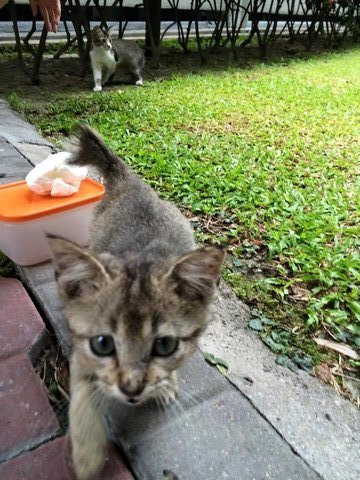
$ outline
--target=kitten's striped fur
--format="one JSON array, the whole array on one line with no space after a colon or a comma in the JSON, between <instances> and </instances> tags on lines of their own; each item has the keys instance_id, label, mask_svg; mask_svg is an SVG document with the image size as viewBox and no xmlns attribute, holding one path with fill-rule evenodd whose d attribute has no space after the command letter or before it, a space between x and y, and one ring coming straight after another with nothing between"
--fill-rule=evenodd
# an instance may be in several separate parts
<instances>
[{"instance_id":1,"label":"kitten's striped fur","mask_svg":"<svg viewBox=\"0 0 360 480\"><path fill-rule=\"evenodd\" d=\"M110 150L92 130L84 126L79 129L73 160L74 164L96 166L105 179L106 193L93 219L89 250L59 238L49 238L53 254L57 281L72 338L70 428L75 468L80 480L89 480L100 470L104 460L106 437L102 419L104 399L111 398L127 403L140 403L156 397L162 402L172 401L176 394L176 371L195 350L198 338L207 326L209 308L225 253L217 247L196 248L192 231L187 221L175 206L162 200Z\"/></svg>"}]
</instances>

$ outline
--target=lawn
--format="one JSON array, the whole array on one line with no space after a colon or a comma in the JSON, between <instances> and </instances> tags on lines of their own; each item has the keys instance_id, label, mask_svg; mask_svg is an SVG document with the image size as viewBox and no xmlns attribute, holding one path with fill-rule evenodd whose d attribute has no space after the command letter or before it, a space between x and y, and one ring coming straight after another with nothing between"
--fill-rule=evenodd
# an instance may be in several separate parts
<instances>
[{"instance_id":1,"label":"lawn","mask_svg":"<svg viewBox=\"0 0 360 480\"><path fill-rule=\"evenodd\" d=\"M18 92L9 97L13 107L23 111L31 122L45 135L58 141L70 133L79 121L86 121L100 132L106 142L154 187L163 197L171 199L183 208L193 223L200 241L221 243L230 246L224 277L239 296L252 307L253 315L250 327L258 331L266 343L279 354L279 361L289 360L306 368L323 361L327 358L312 340L314 336L331 339L356 349L360 344L360 48L274 63L256 63L240 68L229 62L221 68L201 69L192 74L178 72L164 78L149 78L144 88L111 87L98 94L85 89L82 93L65 92L48 102L32 103ZM358 361L350 359L350 366L359 365Z\"/></svg>"}]
</instances>

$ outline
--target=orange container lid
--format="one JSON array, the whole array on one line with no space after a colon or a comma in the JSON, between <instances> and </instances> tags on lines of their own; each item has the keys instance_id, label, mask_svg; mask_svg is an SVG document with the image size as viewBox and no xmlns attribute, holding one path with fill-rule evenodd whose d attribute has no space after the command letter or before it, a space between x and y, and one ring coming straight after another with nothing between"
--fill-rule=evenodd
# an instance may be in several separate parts
<instances>
[{"instance_id":1,"label":"orange container lid","mask_svg":"<svg viewBox=\"0 0 360 480\"><path fill-rule=\"evenodd\" d=\"M34 219L61 212L100 200L104 194L105 188L102 184L86 177L81 183L79 191L71 196L65 197L59 197L43 196L35 193L30 190L25 181L16 182L0 186L0 221L11 222L20 222Z\"/></svg>"}]
</instances>

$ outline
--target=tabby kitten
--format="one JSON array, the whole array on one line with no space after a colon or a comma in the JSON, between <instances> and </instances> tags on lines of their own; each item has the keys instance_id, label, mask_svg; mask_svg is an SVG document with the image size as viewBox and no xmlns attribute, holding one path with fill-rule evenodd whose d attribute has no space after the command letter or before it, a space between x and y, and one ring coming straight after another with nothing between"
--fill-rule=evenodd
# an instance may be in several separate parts
<instances>
[{"instance_id":1,"label":"tabby kitten","mask_svg":"<svg viewBox=\"0 0 360 480\"><path fill-rule=\"evenodd\" d=\"M216 247L196 247L192 230L188 222L174 205L163 200L116 156L89 127L80 126L71 163L78 165L89 165L97 168L105 180L106 192L93 217L89 249L82 248L64 239L53 237L49 238L58 286L72 338L70 424L70 432L75 469L80 480L91 479L103 466L106 438L103 416L106 399L115 399L126 404L139 404L152 398L165 403L174 399L177 391L176 371L196 349L198 338L207 326L209 309L225 254L223 250Z\"/></svg>"},{"instance_id":2,"label":"tabby kitten","mask_svg":"<svg viewBox=\"0 0 360 480\"><path fill-rule=\"evenodd\" d=\"M112 39L108 30L104 30L97 26L92 30L91 35L92 40L90 54L91 63L94 80L94 91L101 91L104 84L113 78L116 70L119 69L124 73L130 76L132 82L139 86L143 86L142 72L145 61L144 52L135 42L121 39Z\"/></svg>"}]
</instances>

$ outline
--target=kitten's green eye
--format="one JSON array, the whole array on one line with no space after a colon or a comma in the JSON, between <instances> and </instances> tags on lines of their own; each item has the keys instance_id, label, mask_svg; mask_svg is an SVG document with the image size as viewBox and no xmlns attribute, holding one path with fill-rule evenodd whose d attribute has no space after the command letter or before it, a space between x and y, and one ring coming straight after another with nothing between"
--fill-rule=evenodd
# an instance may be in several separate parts
<instances>
[{"instance_id":1,"label":"kitten's green eye","mask_svg":"<svg viewBox=\"0 0 360 480\"><path fill-rule=\"evenodd\" d=\"M98 356L112 356L115 351L115 347L114 342L112 336L108 335L98 335L100 336L92 337L90 340L90 346L93 353Z\"/></svg>"},{"instance_id":2,"label":"kitten's green eye","mask_svg":"<svg viewBox=\"0 0 360 480\"><path fill-rule=\"evenodd\" d=\"M164 336L166 337L157 338L154 343L153 348L152 354L155 356L159 356L164 357L169 356L174 353L178 346L179 342L177 338L176 337L168 336Z\"/></svg>"}]
</instances>

